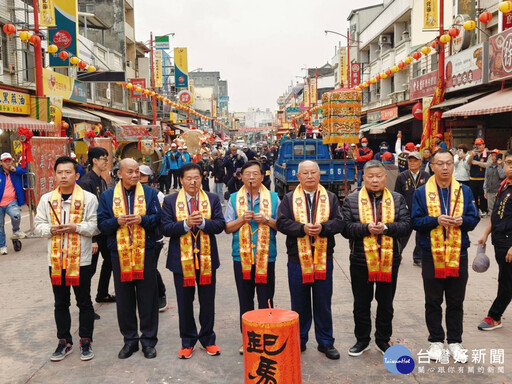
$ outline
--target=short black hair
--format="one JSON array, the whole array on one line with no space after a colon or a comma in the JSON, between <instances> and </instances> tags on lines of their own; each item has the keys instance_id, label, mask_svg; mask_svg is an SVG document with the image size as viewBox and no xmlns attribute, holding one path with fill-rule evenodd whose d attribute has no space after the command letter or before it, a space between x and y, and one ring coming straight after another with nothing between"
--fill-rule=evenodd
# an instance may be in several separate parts
<instances>
[{"instance_id":1,"label":"short black hair","mask_svg":"<svg viewBox=\"0 0 512 384\"><path fill-rule=\"evenodd\" d=\"M258 166L260 170L260 172L263 176L265 173L265 172L260 162L255 160L251 160L244 163L241 169L241 173L243 174L244 170L250 167L254 166Z\"/></svg>"},{"instance_id":2,"label":"short black hair","mask_svg":"<svg viewBox=\"0 0 512 384\"><path fill-rule=\"evenodd\" d=\"M188 163L184 165L183 165L180 170L180 177L183 178L186 171L197 170L201 176L202 178L202 169L198 164L194 163Z\"/></svg>"},{"instance_id":3,"label":"short black hair","mask_svg":"<svg viewBox=\"0 0 512 384\"><path fill-rule=\"evenodd\" d=\"M93 147L89 149L88 154L88 160L91 165L93 159L98 159L103 156L108 156L108 152L105 148L101 147Z\"/></svg>"},{"instance_id":4,"label":"short black hair","mask_svg":"<svg viewBox=\"0 0 512 384\"><path fill-rule=\"evenodd\" d=\"M503 159L505 159L510 156L512 156L512 149L510 149L506 151L503 156Z\"/></svg>"},{"instance_id":5,"label":"short black hair","mask_svg":"<svg viewBox=\"0 0 512 384\"><path fill-rule=\"evenodd\" d=\"M466 144L461 144L458 146L458 150L459 149L463 150L464 153L467 153L468 152L468 148Z\"/></svg>"},{"instance_id":6,"label":"short black hair","mask_svg":"<svg viewBox=\"0 0 512 384\"><path fill-rule=\"evenodd\" d=\"M434 162L433 161L436 156L436 155L441 154L447 153L451 155L453 159L454 156L452 152L447 149L441 148L440 148L433 153L431 157L430 162Z\"/></svg>"},{"instance_id":7,"label":"short black hair","mask_svg":"<svg viewBox=\"0 0 512 384\"><path fill-rule=\"evenodd\" d=\"M68 156L64 156L57 158L57 160L55 162L54 169L55 173L58 165L63 164L69 163L73 164L75 173L78 173L78 164L75 160Z\"/></svg>"}]
</instances>

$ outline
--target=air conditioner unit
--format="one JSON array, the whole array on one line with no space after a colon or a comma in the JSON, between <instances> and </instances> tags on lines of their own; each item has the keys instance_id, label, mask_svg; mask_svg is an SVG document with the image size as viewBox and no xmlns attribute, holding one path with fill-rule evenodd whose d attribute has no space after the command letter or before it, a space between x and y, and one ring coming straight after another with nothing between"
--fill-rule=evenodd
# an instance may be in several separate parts
<instances>
[{"instance_id":1,"label":"air conditioner unit","mask_svg":"<svg viewBox=\"0 0 512 384\"><path fill-rule=\"evenodd\" d=\"M391 44L391 35L380 35L379 40L379 44L382 45L387 44Z\"/></svg>"},{"instance_id":2,"label":"air conditioner unit","mask_svg":"<svg viewBox=\"0 0 512 384\"><path fill-rule=\"evenodd\" d=\"M132 104L132 108L130 108L134 111L138 112L139 106L137 102L133 102Z\"/></svg>"},{"instance_id":3,"label":"air conditioner unit","mask_svg":"<svg viewBox=\"0 0 512 384\"><path fill-rule=\"evenodd\" d=\"M105 95L106 99L110 100L111 98L111 92L110 88L107 88L105 91Z\"/></svg>"}]
</instances>

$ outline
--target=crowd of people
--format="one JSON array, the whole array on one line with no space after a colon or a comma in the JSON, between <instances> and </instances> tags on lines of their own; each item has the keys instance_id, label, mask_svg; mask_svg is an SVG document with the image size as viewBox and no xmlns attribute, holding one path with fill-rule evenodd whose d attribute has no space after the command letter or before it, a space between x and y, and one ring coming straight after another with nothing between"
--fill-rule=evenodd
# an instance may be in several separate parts
<instances>
[{"instance_id":1,"label":"crowd of people","mask_svg":"<svg viewBox=\"0 0 512 384\"><path fill-rule=\"evenodd\" d=\"M487 331L502 327L501 318L512 298L512 202L509 198L512 185L512 152L488 151L482 139L476 139L472 152L464 144L452 151L445 149L440 137L435 152L424 150L422 156L412 142L393 155L384 141L375 157L363 137L359 146L344 147L356 160L362 184L341 203L336 196L321 185L318 163L303 160L298 170L299 185L280 200L275 192L270 191L270 166L275 158L266 144L257 153L246 146L231 145L225 154L221 145L213 149L204 144L198 156L190 157L185 146L171 145L156 176L151 168L128 158L121 160L117 174L119 182L110 188L101 175L108 169L108 151L94 146L88 152L88 172L81 177L76 159L66 156L58 158L54 166L57 188L41 197L35 219L35 233L47 239L48 267L54 298L58 345L50 360L59 362L72 352L70 296L72 286L79 311L80 358L87 361L94 357L92 346L95 321L99 319L92 306L91 280L96 271L100 253L103 259L95 301L116 303L118 324L124 343L117 357L127 359L141 347L145 358L156 358L159 312L167 308L166 289L156 265L165 239L169 242L165 266L172 272L178 310L181 345L177 355L183 359L191 358L198 342L211 357L221 354L214 329L216 285L216 271L220 265L216 236L223 232L232 235L231 255L239 302L240 328L242 314L255 308L255 296L260 309L272 304L276 285L277 231L286 235L287 268L292 310L299 314L301 351L306 351L312 322L318 350L330 359L340 359L340 354L335 345L331 307L333 295L333 260L337 235L349 239L355 344L347 351L350 356L360 356L370 348L372 323L370 314L373 297L377 302L374 337L376 348L383 353L389 348L394 314L393 303L403 250L415 230L413 263L421 268L425 297L425 316L429 345L427 353L431 360L439 361L448 355L456 362L465 363L469 358L462 344L463 305L468 277L469 234L490 209L491 220L479 242L484 245L491 234L499 270L497 297L478 328ZM12 156L6 152L1 155L0 192L0 253L5 247L4 215L11 216L14 236L20 238L26 235L20 231L20 206L24 203L20 177L26 170L14 166ZM390 186L390 168L396 156L400 169ZM195 319L193 305L196 289L200 305L198 326ZM446 331L442 324L444 298L446 302ZM108 292L111 274L114 282L115 295ZM161 190L152 187L158 180ZM242 345L239 351L243 355L246 346Z\"/></svg>"}]
</instances>

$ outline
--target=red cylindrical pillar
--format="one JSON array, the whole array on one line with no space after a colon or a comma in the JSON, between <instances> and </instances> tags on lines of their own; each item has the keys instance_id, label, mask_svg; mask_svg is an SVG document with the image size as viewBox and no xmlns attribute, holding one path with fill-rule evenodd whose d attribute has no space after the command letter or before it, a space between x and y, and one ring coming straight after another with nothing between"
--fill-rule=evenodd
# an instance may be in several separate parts
<instances>
[{"instance_id":1,"label":"red cylindrical pillar","mask_svg":"<svg viewBox=\"0 0 512 384\"><path fill-rule=\"evenodd\" d=\"M37 97L41 97L44 96L43 86L42 63L42 55L41 44L39 43L38 45L34 45L35 70L36 94ZM33 0L34 24L34 34L39 35L39 21L38 0Z\"/></svg>"},{"instance_id":2,"label":"red cylindrical pillar","mask_svg":"<svg viewBox=\"0 0 512 384\"><path fill-rule=\"evenodd\" d=\"M289 310L279 309L260 309L247 312L242 316L242 325L244 356L244 383L249 384L268 382L302 384L301 363L300 338L299 318L297 313Z\"/></svg>"}]
</instances>

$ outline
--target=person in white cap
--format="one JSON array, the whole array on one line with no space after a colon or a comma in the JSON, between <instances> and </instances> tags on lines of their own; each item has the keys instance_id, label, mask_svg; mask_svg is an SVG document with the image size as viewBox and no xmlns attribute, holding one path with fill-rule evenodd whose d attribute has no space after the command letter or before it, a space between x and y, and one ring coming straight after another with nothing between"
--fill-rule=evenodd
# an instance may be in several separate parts
<instances>
[{"instance_id":1,"label":"person in white cap","mask_svg":"<svg viewBox=\"0 0 512 384\"><path fill-rule=\"evenodd\" d=\"M179 168L184 167L182 166L191 162L191 157L189 153L188 152L188 147L185 145L183 145L181 154L179 158Z\"/></svg>"},{"instance_id":2,"label":"person in white cap","mask_svg":"<svg viewBox=\"0 0 512 384\"><path fill-rule=\"evenodd\" d=\"M2 169L0 173L0 254L7 255L6 239L4 225L5 214L9 215L11 219L13 234L13 238L25 238L26 234L20 231L21 213L21 207L25 202L25 197L22 180L22 175L26 174L26 170L20 167L15 167L10 153L5 152L0 157Z\"/></svg>"},{"instance_id":3,"label":"person in white cap","mask_svg":"<svg viewBox=\"0 0 512 384\"><path fill-rule=\"evenodd\" d=\"M78 162L77 158L76 154L73 152L70 153L70 158L76 161L77 161L78 165L79 180L85 174L85 170L83 166Z\"/></svg>"}]
</instances>

